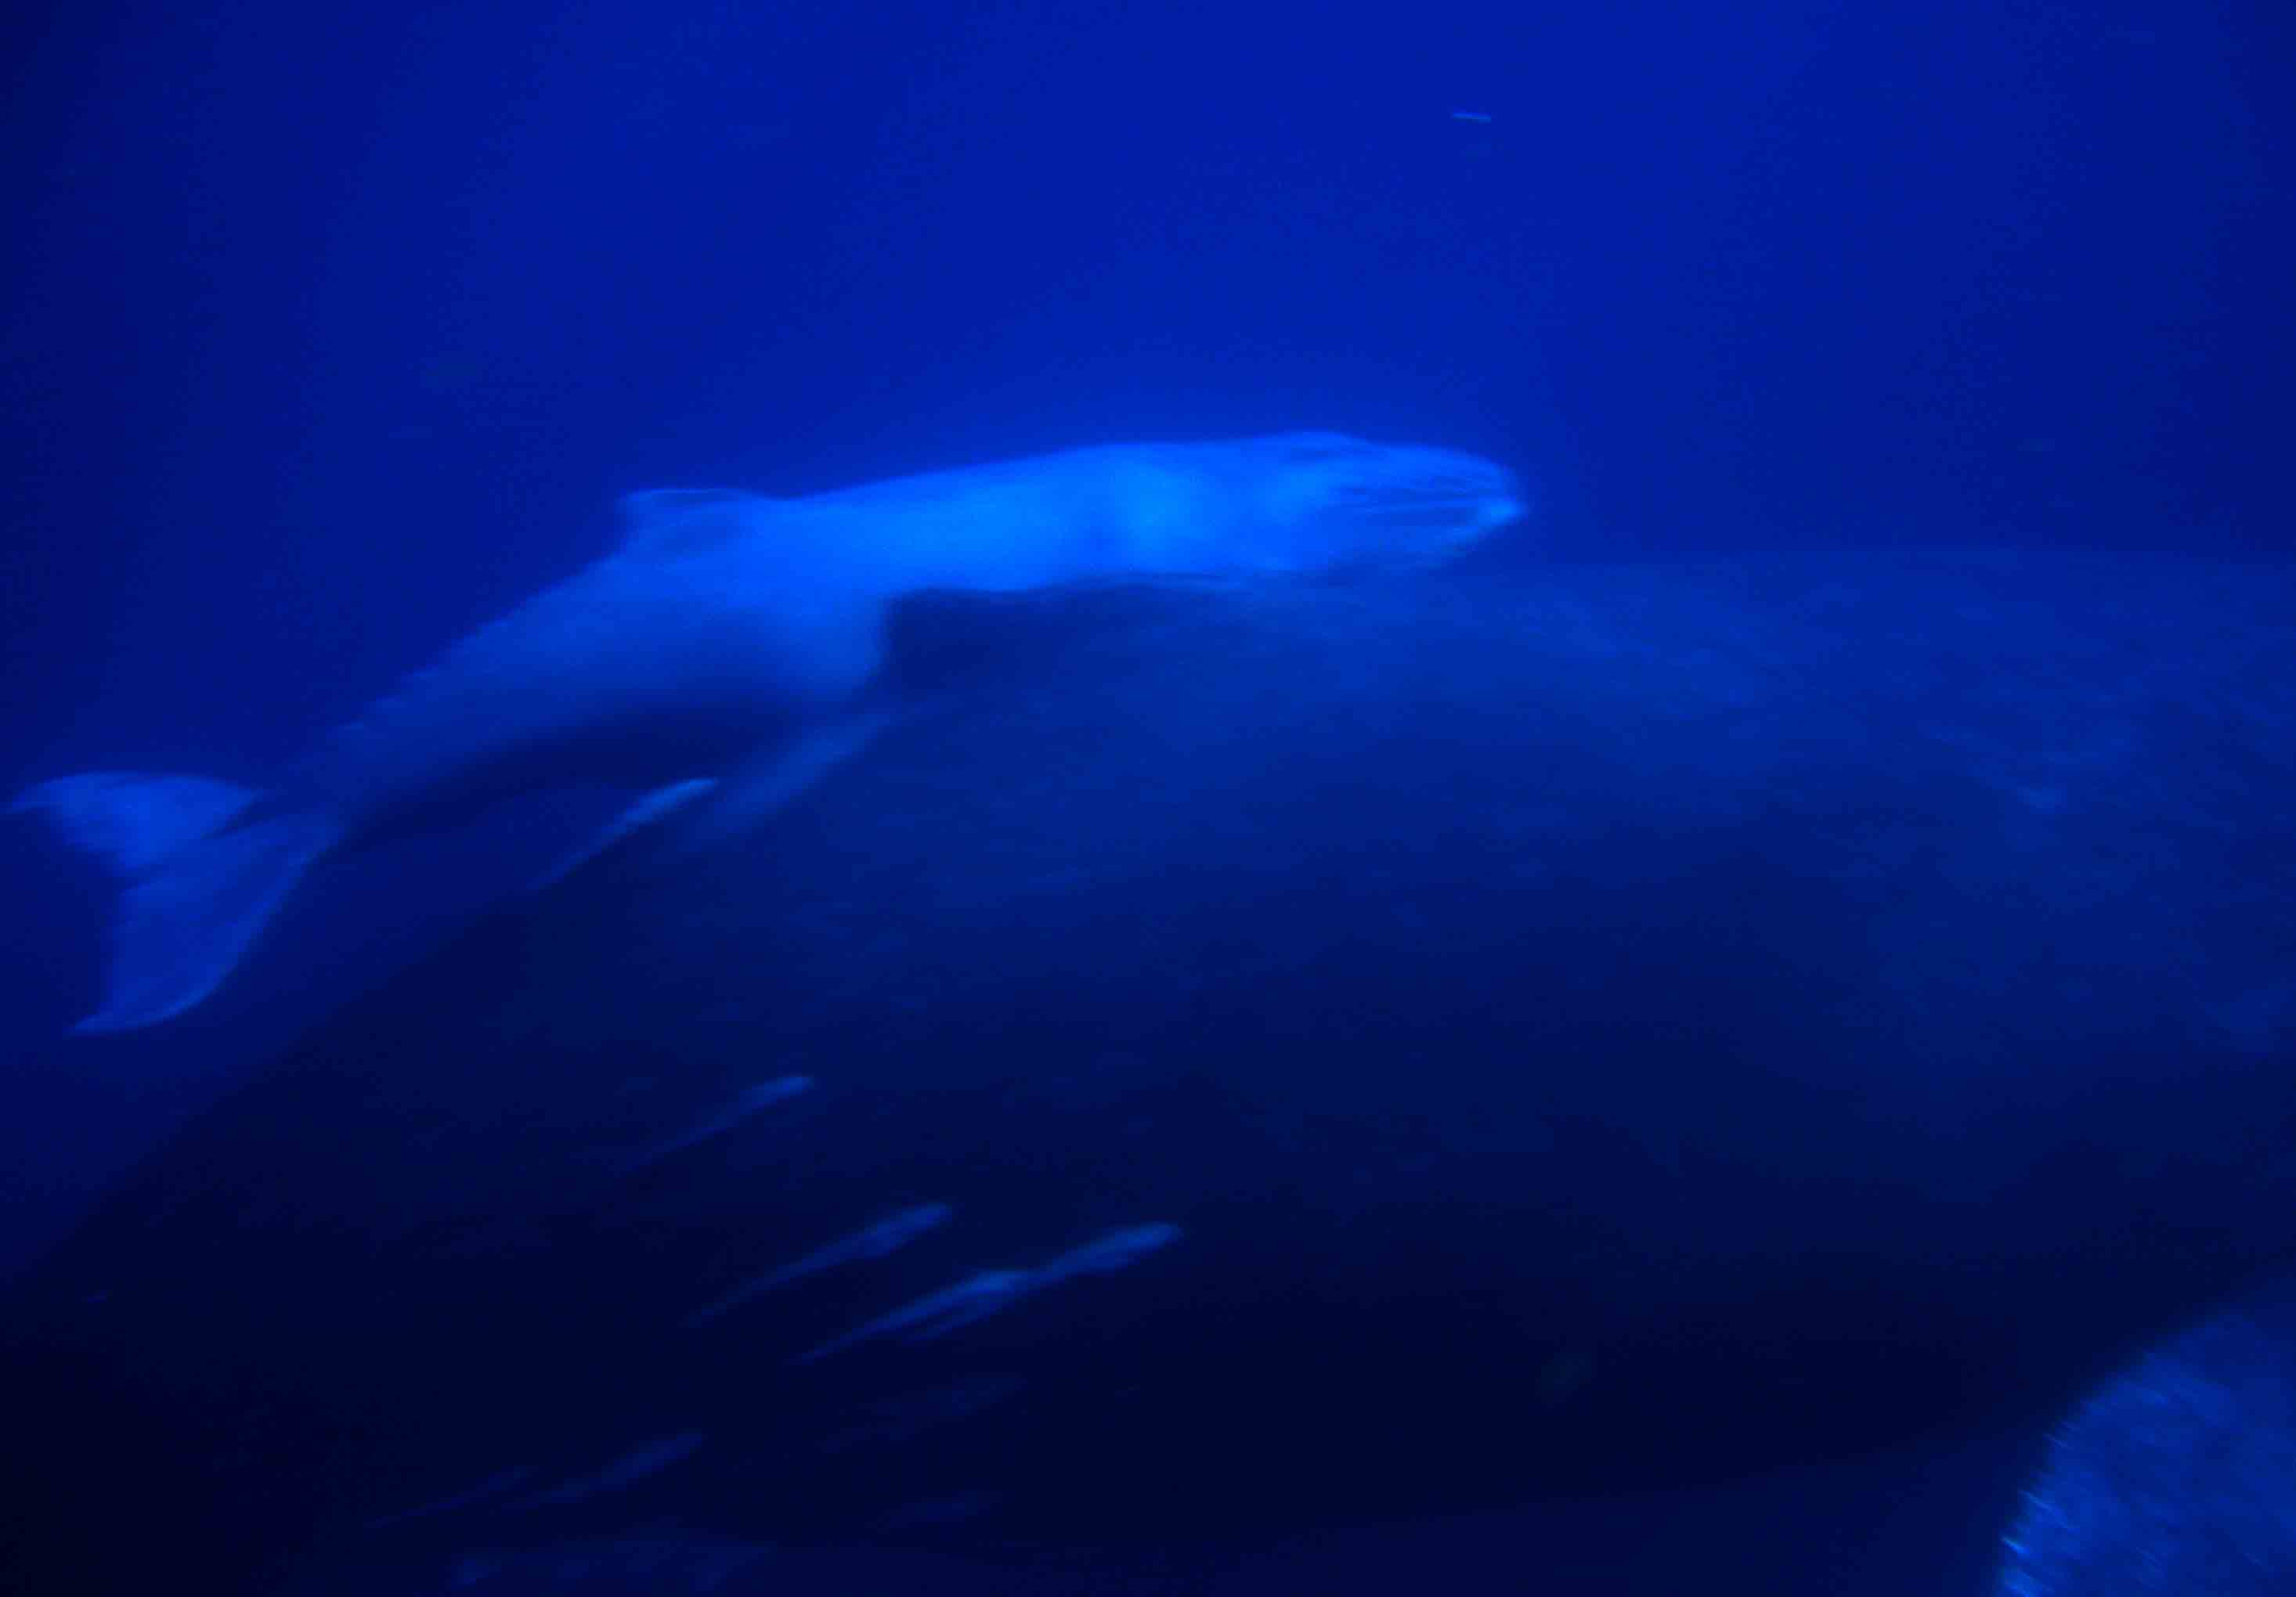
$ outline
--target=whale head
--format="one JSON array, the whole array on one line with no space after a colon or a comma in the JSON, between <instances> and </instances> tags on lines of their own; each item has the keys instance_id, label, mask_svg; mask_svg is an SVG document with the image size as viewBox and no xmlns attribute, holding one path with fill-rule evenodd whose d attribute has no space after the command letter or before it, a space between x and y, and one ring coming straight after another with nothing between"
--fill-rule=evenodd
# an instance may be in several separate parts
<instances>
[{"instance_id":1,"label":"whale head","mask_svg":"<svg viewBox=\"0 0 2296 1597\"><path fill-rule=\"evenodd\" d=\"M1383 445L1335 433L1300 431L1246 442L1244 466L1258 498L1253 552L1261 569L1274 570L1411 568L1445 561L1526 512L1522 484L1507 468L1470 454L1430 446Z\"/></svg>"}]
</instances>

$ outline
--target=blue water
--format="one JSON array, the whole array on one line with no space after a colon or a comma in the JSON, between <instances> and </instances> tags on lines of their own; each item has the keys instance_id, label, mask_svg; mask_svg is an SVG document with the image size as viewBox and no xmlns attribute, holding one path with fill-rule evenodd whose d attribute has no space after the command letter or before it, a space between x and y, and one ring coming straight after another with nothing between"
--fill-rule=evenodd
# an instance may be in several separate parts
<instances>
[{"instance_id":1,"label":"blue water","mask_svg":"<svg viewBox=\"0 0 2296 1597\"><path fill-rule=\"evenodd\" d=\"M1038 879L997 872L999 761L1068 772L1017 814L1193 883L1324 819L1333 838L1406 815L1438 839L1423 853L1365 852L1291 873L1282 904L1228 888L1264 940L1299 929L1341 943L1488 874L1496 812L1396 809L1397 748L1427 725L1475 729L1453 773L1465 791L1562 774L1522 835L1567 836L1615 880L1637 879L1651 835L1688 881L1678 944L1609 926L1624 966L1587 960L1591 983L1636 1014L1730 991L1665 980L1685 927L1745 912L1898 1028L1917 1102L1802 1063L1821 1103L1875 1090L1895 1176L1938 1184L1971 1159L1968 1203L2001 1205L2010 1284L1943 1288L1906 1342L1948 1349L1976 1389L2052 1366L2005 1325L1999 1294L2118 1227L2145 1284L2062 1323L2062 1392L1923 1432L1879 1398L1838 1437L1805 1415L1713 1438L1695 1469L1610 1467L1558 1492L1465 1487L1316 1514L1289 1498L1269 1544L1161 1578L1232 1592L1986 1591L1992 1554L2054 1415L2294 1246L2268 1159L2203 1167L2221 1121L2270 1142L2288 1053L2286 291L2296 22L2275 5L383 7L365 13L252 1L160 12L101 6L12 14L1 299L0 787L104 767L257 780L472 627L607 550L616 495L685 485L803 494L912 471L1118 440L1318 428L1430 441L1505 461L1529 479L1536 512L1435 598L1398 605L1385 632L1447 638L1342 679L1311 641L1363 621L1235 620L1297 724L1251 720L1239 666L1179 664L1154 634L1042 703L1013 696L1066 654L999 653L961 713L999 758L961 767L923 733L855 774L854 813L895 818L925 855L979 871L912 935L965 950L964 908ZM213 1216L292 1161L224 1104L348 1036L342 1008L375 979L449 1012L547 913L457 952L450 939L611 815L617 796L542 794L454 833L346 862L278 927L248 979L172 1029L106 1044L62 1034L94 1005L106 883L26 821L0 829L0 871L14 914L0 970L0 1266L20 1282L20 1367L78 1395L36 1432L80 1481L155 1460L108 1521L225 1580L343 1580L311 1550L390 1495L346 1461L358 1365L252 1380L246 1412L282 1416L215 1444L215 1411L187 1397L231 1364L138 1314L126 1237L179 1206L217 1227L216 1345L265 1349L283 1242ZM997 1511L968 1489L920 1493L825 1550L668 1468L631 1508L603 1492L547 1527L447 1515L368 1556L378 1590L1095 1589L1153 1573L1070 1552L1050 1567L982 1561ZM1580 1131L1513 1127L1506 1157L1601 1170L1606 1137L1678 1172L1701 1123L1748 1166L1801 1147L1799 1093L1736 1055L1724 1080L1578 1109ZM767 1271L955 1191L868 1193L783 1216L784 1251L742 1254L716 1190L670 1188L662 1210L690 1239L666 1325ZM1829 1200L1717 1202L1715 1234L1797 1256L1796 1291L1871 1283L1930 1235L1805 1225ZM840 1301L791 1356L980 1268L1032 1270L1126 1224L1181 1223L1177 1211L1086 1216ZM534 1462L536 1492L587 1478L692 1419L628 1397L627 1425L566 1433L547 1456L431 1460L431 1497ZM325 1499L207 1516L183 1483L227 1450L230 1479L291 1481L320 1414L338 1438ZM1190 724L1297 756L1290 779L1188 753L1201 785L1146 806L1139 763ZM1828 632L1830 593L2062 626L2038 652L2002 628ZM734 1093L784 1073L726 1066L631 1121L629 1147L678 1143ZM1164 1012L1138 994L1077 998L1079 1027L1144 1035ZM786 833L898 873L901 851L857 821ZM619 1113L625 1061L562 1111L569 1144ZM1568 653L1488 649L1498 591ZM1664 1201L1630 1184L1586 1202L1587 1225L1634 1227ZM58 1314L59 1282L127 1305L98 1333ZM1749 885L1806 880L1816 861L1864 919ZM52 1580L85 1544L50 1526L20 1566ZM2202 1037L2190 1094L2147 1098L2188 1034ZM1136 872L1077 949L1159 901ZM2054 562L2012 577L1951 563L1972 545ZM390 1290L430 1305L418 1254L377 1256ZM1345 1277L1367 1321L1409 1274ZM611 857L574 927L613 926ZM1257 792L1267 807L1216 824L1210 794ZM1206 955L1215 995L1261 956ZM1130 708L1111 735L1090 726L1102 692ZM1438 1172L1485 1167L1443 1134Z\"/></svg>"}]
</instances>

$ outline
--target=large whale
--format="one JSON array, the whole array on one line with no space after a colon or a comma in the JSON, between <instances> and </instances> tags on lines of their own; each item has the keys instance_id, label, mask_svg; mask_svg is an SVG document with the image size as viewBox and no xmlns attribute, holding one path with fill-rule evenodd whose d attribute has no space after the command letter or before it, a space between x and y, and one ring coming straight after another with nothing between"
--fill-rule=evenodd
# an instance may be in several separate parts
<instances>
[{"instance_id":1,"label":"large whale","mask_svg":"<svg viewBox=\"0 0 2296 1597\"><path fill-rule=\"evenodd\" d=\"M635 818L708 794L721 828L783 800L866 741L882 719L869 696L884 659L888 609L908 594L934 591L1005 594L1105 581L1254 578L1440 560L1521 513L1520 489L1505 469L1465 453L1304 432L1224 442L1121 444L905 478L787 501L727 490L655 490L624 500L625 537L612 553L467 637L321 742L266 791L201 777L105 771L68 775L31 787L13 807L46 813L67 838L106 859L124 883L102 1003L74 1029L102 1033L150 1026L195 1007L226 979L310 866L328 853L446 821L507 793L583 779L649 790Z\"/></svg>"},{"instance_id":2,"label":"large whale","mask_svg":"<svg viewBox=\"0 0 2296 1597\"><path fill-rule=\"evenodd\" d=\"M1474 580L1299 583L1167 595L918 603L899 617L893 667L931 699L737 847L603 864L480 913L447 941L265 1055L0 1297L9 1446L0 1449L0 1568L39 1593L242 1592L355 1597L666 1592L1232 1597L1358 1590L1908 1597L1989 1589L1954 1570L1996 1559L2048 1426L2118 1365L2296 1249L2296 862L2284 812L2296 766L2296 566L2152 557L1925 552L1484 568ZM980 642L982 667L957 677L916 665ZM1454 1515L1519 1511L1460 1549Z\"/></svg>"}]
</instances>

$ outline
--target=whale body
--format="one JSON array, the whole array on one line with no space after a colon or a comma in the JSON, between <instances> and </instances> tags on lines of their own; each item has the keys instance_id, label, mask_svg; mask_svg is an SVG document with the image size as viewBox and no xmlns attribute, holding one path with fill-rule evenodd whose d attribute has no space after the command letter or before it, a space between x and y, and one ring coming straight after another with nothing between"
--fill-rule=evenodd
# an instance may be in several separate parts
<instances>
[{"instance_id":1,"label":"whale body","mask_svg":"<svg viewBox=\"0 0 2296 1597\"><path fill-rule=\"evenodd\" d=\"M267 790L194 776L109 771L71 774L32 786L12 807L47 815L68 839L106 859L124 884L102 1005L74 1029L100 1033L147 1027L193 1009L224 982L313 863L333 851L448 822L506 794L586 780L648 790L633 814L641 819L679 807L703 788L722 815L754 819L867 742L883 718L865 701L883 662L888 609L908 594L934 591L1010 594L1098 582L1259 579L1353 568L1424 564L1448 555L1521 513L1520 489L1505 468L1461 452L1297 432L1236 441L1107 445L782 500L723 489L651 491L623 500L624 539L606 556L467 637L317 745Z\"/></svg>"},{"instance_id":2,"label":"whale body","mask_svg":"<svg viewBox=\"0 0 2296 1597\"><path fill-rule=\"evenodd\" d=\"M722 1591L1255 1594L1381 1588L1624 1593L1977 1593L2048 1428L2116 1364L2296 1252L2287 1151L2296 1113L2296 852L2284 843L2296 688L2296 565L1929 550L1552 565L1465 582L1300 583L1145 602L1031 601L1074 646L1010 652L888 730L820 801L740 848L578 872L545 897L511 897L248 1070L0 1298L0 1365L15 1374L0 1478L0 1566L33 1592L147 1593L195 1568L206 1591L586 1593L643 1560L657 1592L762 1549Z\"/></svg>"}]
</instances>

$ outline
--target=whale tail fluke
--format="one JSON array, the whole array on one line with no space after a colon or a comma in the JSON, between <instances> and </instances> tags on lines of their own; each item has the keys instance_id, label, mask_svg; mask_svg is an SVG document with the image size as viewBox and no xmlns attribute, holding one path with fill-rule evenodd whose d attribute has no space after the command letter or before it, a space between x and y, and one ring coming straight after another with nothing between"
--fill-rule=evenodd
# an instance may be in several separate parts
<instances>
[{"instance_id":1,"label":"whale tail fluke","mask_svg":"<svg viewBox=\"0 0 2296 1597\"><path fill-rule=\"evenodd\" d=\"M102 1004L72 1029L86 1034L127 1030L159 1023L195 1006L222 983L311 864L338 839L340 828L324 813L291 813L242 821L258 797L250 790L197 777L104 772L62 777L29 789L11 807L44 813L68 840L105 859L123 882L121 903L111 930L111 952Z\"/></svg>"}]
</instances>

